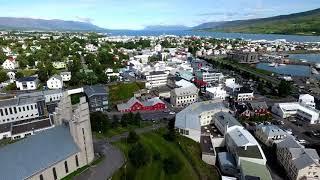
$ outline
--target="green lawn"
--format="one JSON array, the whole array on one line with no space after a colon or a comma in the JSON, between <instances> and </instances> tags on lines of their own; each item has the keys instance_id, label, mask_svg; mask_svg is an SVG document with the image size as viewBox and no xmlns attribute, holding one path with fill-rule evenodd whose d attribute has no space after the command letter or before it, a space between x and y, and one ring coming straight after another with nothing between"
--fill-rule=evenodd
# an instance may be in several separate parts
<instances>
[{"instance_id":1,"label":"green lawn","mask_svg":"<svg viewBox=\"0 0 320 180\"><path fill-rule=\"evenodd\" d=\"M121 124L119 127L115 128L109 129L107 133L103 134L98 134L100 133L95 132L95 135L96 137L101 139L107 137L111 137L117 135L124 134L122 133L129 132L131 130L138 129L136 128L141 128L151 126L155 123L148 121L142 121L140 124L140 126L130 125L129 125L126 127L121 127Z\"/></svg>"},{"instance_id":2,"label":"green lawn","mask_svg":"<svg viewBox=\"0 0 320 180\"><path fill-rule=\"evenodd\" d=\"M165 180L170 179L174 180L185 179L219 179L213 167L204 164L201 159L200 153L200 149L199 144L191 140L186 139L182 137L179 137L180 142L182 147L186 149L183 153L180 148L178 143L174 142L169 142L165 140L162 136L165 130L163 129L156 132L152 132L140 135L140 141L148 150L151 154L152 158L154 154L158 153L161 155L161 159L172 156L178 158L182 162L183 166L181 170L178 173L170 175L165 173L163 169L161 160L155 160L151 158L151 162L150 162L145 166L141 168L137 169L128 162L126 166L126 170L123 166L118 172L116 172L112 178L116 180L123 179L126 171L127 173L126 179L135 179L140 180L147 179L145 180L158 179ZM118 147L127 155L129 149L131 145L127 143L123 140L114 144Z\"/></svg>"},{"instance_id":3,"label":"green lawn","mask_svg":"<svg viewBox=\"0 0 320 180\"><path fill-rule=\"evenodd\" d=\"M114 85L110 85L109 87L110 93L109 91L110 96L110 100L112 104L113 103L124 100L127 100L132 97L134 92L144 88L144 83L132 82L134 83L119 83Z\"/></svg>"}]
</instances>

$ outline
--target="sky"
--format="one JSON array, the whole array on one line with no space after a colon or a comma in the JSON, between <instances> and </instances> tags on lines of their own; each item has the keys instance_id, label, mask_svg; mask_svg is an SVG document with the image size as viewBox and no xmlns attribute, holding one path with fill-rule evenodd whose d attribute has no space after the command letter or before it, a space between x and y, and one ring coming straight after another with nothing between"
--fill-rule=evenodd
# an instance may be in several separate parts
<instances>
[{"instance_id":1,"label":"sky","mask_svg":"<svg viewBox=\"0 0 320 180\"><path fill-rule=\"evenodd\" d=\"M107 29L133 29L135 30L142 29L146 26L155 25L177 25L194 26L206 22L259 18L305 11L320 8L320 0L0 0L0 17L21 17L45 19L51 19L72 20L88 22Z\"/></svg>"}]
</instances>

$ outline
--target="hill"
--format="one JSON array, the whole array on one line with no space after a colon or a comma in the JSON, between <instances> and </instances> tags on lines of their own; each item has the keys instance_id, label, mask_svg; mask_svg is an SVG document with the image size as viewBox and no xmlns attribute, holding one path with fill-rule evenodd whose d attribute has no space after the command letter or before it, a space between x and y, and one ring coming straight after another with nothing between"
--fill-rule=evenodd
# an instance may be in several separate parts
<instances>
[{"instance_id":1,"label":"hill","mask_svg":"<svg viewBox=\"0 0 320 180\"><path fill-rule=\"evenodd\" d=\"M192 29L196 30L215 31L229 32L252 33L278 34L286 34L309 35L320 35L320 8L314 10L303 12L286 15L282 15L268 18L253 19L247 20L226 21L222 22L210 22L198 25Z\"/></svg>"},{"instance_id":2,"label":"hill","mask_svg":"<svg viewBox=\"0 0 320 180\"><path fill-rule=\"evenodd\" d=\"M74 31L102 31L106 29L101 28L90 23L75 21L68 21L53 19L55 20L34 19L30 18L26 18L4 17L0 17L0 29L5 30L56 30L60 31L58 30L65 31L63 30Z\"/></svg>"}]
</instances>

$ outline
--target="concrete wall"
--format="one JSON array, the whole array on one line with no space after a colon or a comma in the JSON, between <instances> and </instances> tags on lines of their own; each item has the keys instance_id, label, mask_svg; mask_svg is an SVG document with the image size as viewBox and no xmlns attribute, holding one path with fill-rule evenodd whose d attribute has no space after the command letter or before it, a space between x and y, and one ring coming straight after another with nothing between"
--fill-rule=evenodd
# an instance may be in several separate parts
<instances>
[{"instance_id":1,"label":"concrete wall","mask_svg":"<svg viewBox=\"0 0 320 180\"><path fill-rule=\"evenodd\" d=\"M216 163L216 156L208 154L202 153L202 160L206 163L210 165L215 165Z\"/></svg>"}]
</instances>

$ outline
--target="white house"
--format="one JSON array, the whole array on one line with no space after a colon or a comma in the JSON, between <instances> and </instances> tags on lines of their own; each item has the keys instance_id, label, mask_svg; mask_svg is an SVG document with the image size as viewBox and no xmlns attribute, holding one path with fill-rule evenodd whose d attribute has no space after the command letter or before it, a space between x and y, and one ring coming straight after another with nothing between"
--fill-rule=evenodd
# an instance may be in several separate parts
<instances>
[{"instance_id":1,"label":"white house","mask_svg":"<svg viewBox=\"0 0 320 180\"><path fill-rule=\"evenodd\" d=\"M253 91L247 88L241 88L239 92L238 90L235 94L235 97L237 101L249 101L253 100L254 96L254 95Z\"/></svg>"},{"instance_id":2,"label":"white house","mask_svg":"<svg viewBox=\"0 0 320 180\"><path fill-rule=\"evenodd\" d=\"M282 118L286 118L290 117L294 115L299 119L303 121L307 122L310 124L316 124L320 123L319 116L320 111L301 103L295 102L291 102L293 103L277 103L272 106L272 110L271 111L276 114Z\"/></svg>"},{"instance_id":3,"label":"white house","mask_svg":"<svg viewBox=\"0 0 320 180\"><path fill-rule=\"evenodd\" d=\"M18 63L14 58L10 58L6 60L5 60L2 65L2 68L6 70L13 70L17 68L18 68Z\"/></svg>"},{"instance_id":4,"label":"white house","mask_svg":"<svg viewBox=\"0 0 320 180\"><path fill-rule=\"evenodd\" d=\"M302 104L304 104L310 107L315 108L315 104L314 97L308 94L302 94L299 96L299 100L298 102Z\"/></svg>"},{"instance_id":5,"label":"white house","mask_svg":"<svg viewBox=\"0 0 320 180\"><path fill-rule=\"evenodd\" d=\"M37 77L29 76L31 77L24 77L17 80L16 81L16 85L17 89L22 90L33 90L37 89L38 83L39 81Z\"/></svg>"},{"instance_id":6,"label":"white house","mask_svg":"<svg viewBox=\"0 0 320 180\"><path fill-rule=\"evenodd\" d=\"M157 44L154 48L155 51L157 52L161 52L162 50L162 46L159 44Z\"/></svg>"},{"instance_id":7,"label":"white house","mask_svg":"<svg viewBox=\"0 0 320 180\"><path fill-rule=\"evenodd\" d=\"M277 126L273 125L259 125L256 130L255 132L255 136L262 142L266 145L269 146L273 146L271 145L276 144L280 142L287 137L288 134Z\"/></svg>"},{"instance_id":8,"label":"white house","mask_svg":"<svg viewBox=\"0 0 320 180\"><path fill-rule=\"evenodd\" d=\"M47 80L47 87L50 89L61 89L63 86L63 82L62 77L58 75L55 75L51 77Z\"/></svg>"},{"instance_id":9,"label":"white house","mask_svg":"<svg viewBox=\"0 0 320 180\"><path fill-rule=\"evenodd\" d=\"M219 86L206 88L206 94L212 98L213 99L218 99L225 100L226 96L227 98L227 93L223 88L221 84L217 85Z\"/></svg>"},{"instance_id":10,"label":"white house","mask_svg":"<svg viewBox=\"0 0 320 180\"><path fill-rule=\"evenodd\" d=\"M7 75L9 77L10 83L13 83L15 80L15 72L8 72Z\"/></svg>"},{"instance_id":11,"label":"white house","mask_svg":"<svg viewBox=\"0 0 320 180\"><path fill-rule=\"evenodd\" d=\"M225 85L229 91L230 90L231 92L238 91L239 91L242 86L236 83L235 78L228 78L226 79L225 80Z\"/></svg>"},{"instance_id":12,"label":"white house","mask_svg":"<svg viewBox=\"0 0 320 180\"><path fill-rule=\"evenodd\" d=\"M198 93L199 91L197 87L193 84L189 85L191 86L177 88L173 89L170 94L170 101L173 106L178 107L182 107L187 106L198 101Z\"/></svg>"},{"instance_id":13,"label":"white house","mask_svg":"<svg viewBox=\"0 0 320 180\"><path fill-rule=\"evenodd\" d=\"M228 112L229 110L224 105L221 100L214 100L210 101L206 101L194 103L190 105L178 113L176 115L175 127L178 132L184 136L185 136L197 142L200 142L201 131L201 127L204 126L209 125L214 123L214 121L213 116L218 112L225 111L223 112Z\"/></svg>"},{"instance_id":14,"label":"white house","mask_svg":"<svg viewBox=\"0 0 320 180\"><path fill-rule=\"evenodd\" d=\"M145 86L149 89L156 87L165 86L167 83L168 77L168 73L163 71L151 71L153 72L148 72L144 73L144 76L146 80Z\"/></svg>"},{"instance_id":15,"label":"white house","mask_svg":"<svg viewBox=\"0 0 320 180\"><path fill-rule=\"evenodd\" d=\"M64 62L58 61L56 61L52 63L53 67L56 69L62 69L66 68L66 63Z\"/></svg>"},{"instance_id":16,"label":"white house","mask_svg":"<svg viewBox=\"0 0 320 180\"><path fill-rule=\"evenodd\" d=\"M60 75L62 77L62 81L65 82L70 81L72 76L71 77L71 72L61 72Z\"/></svg>"}]
</instances>

